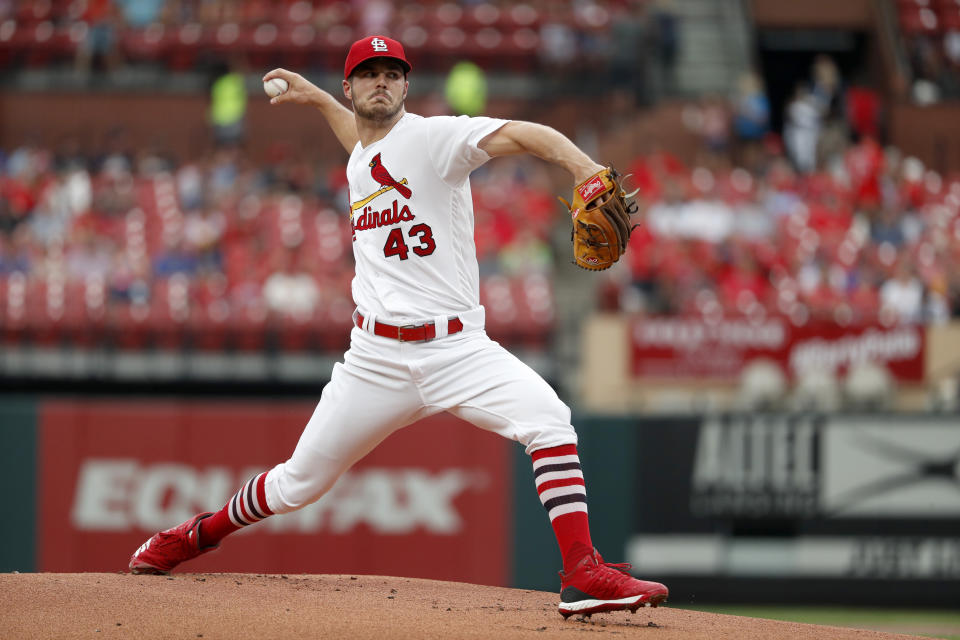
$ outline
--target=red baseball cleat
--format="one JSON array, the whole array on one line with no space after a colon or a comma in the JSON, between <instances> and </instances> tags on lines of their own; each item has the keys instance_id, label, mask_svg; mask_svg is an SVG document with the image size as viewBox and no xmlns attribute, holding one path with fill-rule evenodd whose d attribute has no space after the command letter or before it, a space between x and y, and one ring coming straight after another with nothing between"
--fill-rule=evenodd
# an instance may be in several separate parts
<instances>
[{"instance_id":1,"label":"red baseball cleat","mask_svg":"<svg viewBox=\"0 0 960 640\"><path fill-rule=\"evenodd\" d=\"M565 619L574 614L589 616L595 613L620 610L628 610L633 613L642 606L655 607L667 600L668 590L663 584L635 579L628 573L632 566L628 563L616 564L604 562L598 551L594 550L593 554L585 556L569 574L561 573L561 601L559 605L559 612Z\"/></svg>"},{"instance_id":2,"label":"red baseball cleat","mask_svg":"<svg viewBox=\"0 0 960 640\"><path fill-rule=\"evenodd\" d=\"M179 564L215 549L218 545L200 548L198 540L198 524L202 519L212 516L212 512L199 514L178 526L155 534L133 553L129 563L130 572L137 574L166 575Z\"/></svg>"}]
</instances>

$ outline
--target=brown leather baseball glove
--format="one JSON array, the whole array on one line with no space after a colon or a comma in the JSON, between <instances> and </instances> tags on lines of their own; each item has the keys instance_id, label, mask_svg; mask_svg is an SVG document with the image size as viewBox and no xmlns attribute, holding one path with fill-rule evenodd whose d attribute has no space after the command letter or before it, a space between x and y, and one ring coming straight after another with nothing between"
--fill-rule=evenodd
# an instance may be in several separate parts
<instances>
[{"instance_id":1,"label":"brown leather baseball glove","mask_svg":"<svg viewBox=\"0 0 960 640\"><path fill-rule=\"evenodd\" d=\"M572 204L560 197L570 212L573 222L572 239L575 264L587 270L603 270L608 268L624 254L632 229L630 215L637 212L637 203L626 200L637 192L626 194L620 183L620 174L608 167L595 174L574 188Z\"/></svg>"}]
</instances>

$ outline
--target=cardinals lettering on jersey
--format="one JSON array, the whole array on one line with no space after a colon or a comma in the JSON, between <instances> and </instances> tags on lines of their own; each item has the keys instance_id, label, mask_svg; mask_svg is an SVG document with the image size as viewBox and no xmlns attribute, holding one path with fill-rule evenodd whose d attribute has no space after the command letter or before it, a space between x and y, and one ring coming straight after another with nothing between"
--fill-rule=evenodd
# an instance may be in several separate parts
<instances>
[{"instance_id":1,"label":"cardinals lettering on jersey","mask_svg":"<svg viewBox=\"0 0 960 640\"><path fill-rule=\"evenodd\" d=\"M391 226L406 221L411 221L415 219L408 206L406 205L398 209L398 200L394 199L391 207L380 211L374 209L368 206L364 207L362 213L353 219L353 231L363 230L387 226Z\"/></svg>"}]
</instances>

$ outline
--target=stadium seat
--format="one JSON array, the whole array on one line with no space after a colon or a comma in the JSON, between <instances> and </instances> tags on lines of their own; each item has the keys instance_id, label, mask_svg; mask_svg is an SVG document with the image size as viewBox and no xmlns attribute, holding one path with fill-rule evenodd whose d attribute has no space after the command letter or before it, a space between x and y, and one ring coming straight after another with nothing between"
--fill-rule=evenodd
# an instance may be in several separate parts
<instances>
[{"instance_id":1,"label":"stadium seat","mask_svg":"<svg viewBox=\"0 0 960 640\"><path fill-rule=\"evenodd\" d=\"M349 345L349 339L353 324L352 315L355 307L348 291L337 294L327 296L318 311L316 318L317 325L316 334L319 348L333 352L345 350Z\"/></svg>"},{"instance_id":2,"label":"stadium seat","mask_svg":"<svg viewBox=\"0 0 960 640\"><path fill-rule=\"evenodd\" d=\"M892 399L895 395L895 382L889 370L885 365L872 362L863 362L852 365L843 382L843 392L849 408L854 410L865 411L878 411L889 409Z\"/></svg>"},{"instance_id":3,"label":"stadium seat","mask_svg":"<svg viewBox=\"0 0 960 640\"><path fill-rule=\"evenodd\" d=\"M940 23L945 31L953 31L960 30L960 4L956 3L942 5L939 12Z\"/></svg>"},{"instance_id":4,"label":"stadium seat","mask_svg":"<svg viewBox=\"0 0 960 640\"><path fill-rule=\"evenodd\" d=\"M899 13L899 20L901 28L905 34L909 35L924 34L936 34L941 32L941 25L937 14L933 9L926 7L919 8L910 6L904 7L902 6Z\"/></svg>"},{"instance_id":5,"label":"stadium seat","mask_svg":"<svg viewBox=\"0 0 960 640\"><path fill-rule=\"evenodd\" d=\"M169 47L174 44L172 38L166 37L168 28L158 22L141 29L126 29L121 33L119 45L122 52L127 60L134 63L159 63L170 55Z\"/></svg>"},{"instance_id":6,"label":"stadium seat","mask_svg":"<svg viewBox=\"0 0 960 640\"><path fill-rule=\"evenodd\" d=\"M814 411L827 412L836 411L841 408L841 393L840 384L834 372L823 368L817 368L807 371L802 371L797 374L791 401L793 409L797 411Z\"/></svg>"},{"instance_id":7,"label":"stadium seat","mask_svg":"<svg viewBox=\"0 0 960 640\"><path fill-rule=\"evenodd\" d=\"M131 304L126 302L119 302L109 306L106 321L106 337L104 341L106 346L115 350L126 351L137 351L147 349L150 345L150 334L148 326L148 320L150 313L150 308L148 304L142 303Z\"/></svg>"},{"instance_id":8,"label":"stadium seat","mask_svg":"<svg viewBox=\"0 0 960 640\"><path fill-rule=\"evenodd\" d=\"M276 49L279 63L289 68L300 69L306 69L313 68L321 52L320 36L315 28L309 24L286 24L281 26L277 40Z\"/></svg>"},{"instance_id":9,"label":"stadium seat","mask_svg":"<svg viewBox=\"0 0 960 640\"><path fill-rule=\"evenodd\" d=\"M741 372L737 394L738 408L748 411L768 411L782 408L787 393L787 379L782 367L774 361L764 358L755 358L746 364Z\"/></svg>"},{"instance_id":10,"label":"stadium seat","mask_svg":"<svg viewBox=\"0 0 960 640\"><path fill-rule=\"evenodd\" d=\"M241 309L234 309L230 317L228 327L229 342L232 349L238 352L259 352L266 348L267 340L267 311L264 305L254 305Z\"/></svg>"},{"instance_id":11,"label":"stadium seat","mask_svg":"<svg viewBox=\"0 0 960 640\"><path fill-rule=\"evenodd\" d=\"M159 280L154 283L147 321L150 334L150 344L156 348L177 350L186 346L188 334L188 321L190 317L192 304L191 293L192 282L186 276L176 275L168 279Z\"/></svg>"},{"instance_id":12,"label":"stadium seat","mask_svg":"<svg viewBox=\"0 0 960 640\"><path fill-rule=\"evenodd\" d=\"M299 314L273 313L268 321L268 329L272 337L271 341L279 351L290 353L308 352L316 350L319 346L318 329L322 324L322 314L318 312L304 315Z\"/></svg>"},{"instance_id":13,"label":"stadium seat","mask_svg":"<svg viewBox=\"0 0 960 640\"><path fill-rule=\"evenodd\" d=\"M190 310L187 329L188 337L188 343L191 349L203 351L225 351L231 346L228 329L231 315L229 303L224 299L217 299L201 305L193 305Z\"/></svg>"},{"instance_id":14,"label":"stadium seat","mask_svg":"<svg viewBox=\"0 0 960 640\"><path fill-rule=\"evenodd\" d=\"M11 346L24 344L28 320L26 316L27 292L27 278L21 273L16 272L0 278L0 320L0 335L4 344Z\"/></svg>"},{"instance_id":15,"label":"stadium seat","mask_svg":"<svg viewBox=\"0 0 960 640\"><path fill-rule=\"evenodd\" d=\"M100 346L105 338L107 309L106 304L106 287L102 279L92 278L85 281L71 281L66 283L64 315L59 323L63 342L73 347L92 348Z\"/></svg>"},{"instance_id":16,"label":"stadium seat","mask_svg":"<svg viewBox=\"0 0 960 640\"><path fill-rule=\"evenodd\" d=\"M196 67L200 54L210 44L210 34L200 23L192 22L165 31L159 45L163 60L168 68L174 71L186 71Z\"/></svg>"}]
</instances>

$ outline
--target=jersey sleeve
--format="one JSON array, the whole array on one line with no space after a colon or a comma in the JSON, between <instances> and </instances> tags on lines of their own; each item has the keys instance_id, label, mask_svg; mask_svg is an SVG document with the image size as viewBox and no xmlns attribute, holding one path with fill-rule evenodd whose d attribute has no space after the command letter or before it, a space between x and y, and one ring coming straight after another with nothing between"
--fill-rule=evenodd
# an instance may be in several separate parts
<instances>
[{"instance_id":1,"label":"jersey sleeve","mask_svg":"<svg viewBox=\"0 0 960 640\"><path fill-rule=\"evenodd\" d=\"M465 181L470 173L490 159L489 155L478 147L479 142L486 136L502 127L508 120L484 117L452 116L437 116L428 119L428 150L436 171L449 185Z\"/></svg>"}]
</instances>

